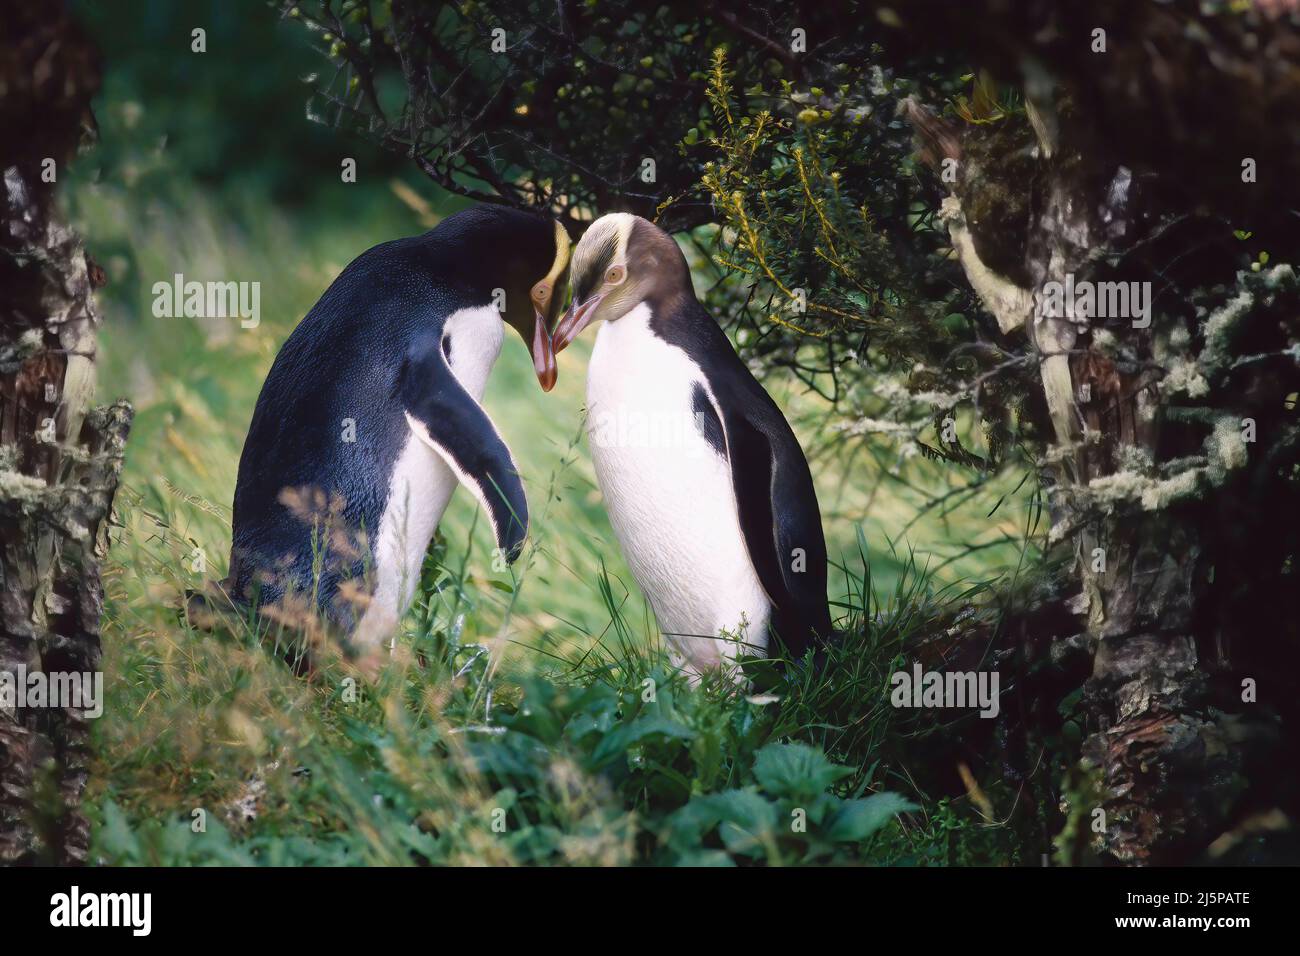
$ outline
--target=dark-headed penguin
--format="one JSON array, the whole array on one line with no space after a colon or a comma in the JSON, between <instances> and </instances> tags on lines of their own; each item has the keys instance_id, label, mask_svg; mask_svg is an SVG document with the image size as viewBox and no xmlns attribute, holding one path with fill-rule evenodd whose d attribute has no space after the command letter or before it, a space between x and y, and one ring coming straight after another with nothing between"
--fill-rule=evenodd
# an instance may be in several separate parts
<instances>
[{"instance_id":1,"label":"dark-headed penguin","mask_svg":"<svg viewBox=\"0 0 1300 956\"><path fill-rule=\"evenodd\" d=\"M646 220L629 214L611 214L593 223L573 252L571 307L554 331L554 347L560 352L589 324L602 319L588 368L587 427L596 474L614 529L631 570L654 611L662 631L691 673L727 665L739 655L772 652L768 638L773 631L794 658L832 633L826 595L826 552L817 499L806 458L784 416L734 351L724 332L695 297L688 264L673 238Z\"/></svg>"},{"instance_id":2,"label":"dark-headed penguin","mask_svg":"<svg viewBox=\"0 0 1300 956\"><path fill-rule=\"evenodd\" d=\"M239 465L234 501L231 570L225 587L233 600L282 607L292 592L322 613L368 658L395 629L418 584L423 558L457 482L467 485L487 511L500 551L511 561L518 555L527 530L528 506L512 455L479 402L509 324L525 339L542 389L554 386L556 365L548 330L562 304L571 248L563 226L548 216L483 204L452 216L424 235L387 242L362 253L338 276L280 349L259 396Z\"/></svg>"}]
</instances>

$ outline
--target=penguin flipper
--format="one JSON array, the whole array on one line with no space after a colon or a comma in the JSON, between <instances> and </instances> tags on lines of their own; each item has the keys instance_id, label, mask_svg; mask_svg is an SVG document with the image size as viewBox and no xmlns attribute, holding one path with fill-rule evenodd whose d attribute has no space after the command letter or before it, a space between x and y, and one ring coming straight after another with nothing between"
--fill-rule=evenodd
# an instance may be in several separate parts
<instances>
[{"instance_id":1,"label":"penguin flipper","mask_svg":"<svg viewBox=\"0 0 1300 956\"><path fill-rule=\"evenodd\" d=\"M400 394L408 424L417 437L436 452L482 504L490 517L498 547L511 563L520 555L528 524L528 509L524 490L513 457L485 411L455 378L437 339L415 347L405 361L400 377Z\"/></svg>"},{"instance_id":2,"label":"penguin flipper","mask_svg":"<svg viewBox=\"0 0 1300 956\"><path fill-rule=\"evenodd\" d=\"M826 549L817 502L806 460L787 426L777 430L775 422L754 421L738 410L724 411L715 405L723 428L740 526L754 569L773 606L772 626L791 655L797 658L818 641L831 638L832 630L826 596Z\"/></svg>"}]
</instances>

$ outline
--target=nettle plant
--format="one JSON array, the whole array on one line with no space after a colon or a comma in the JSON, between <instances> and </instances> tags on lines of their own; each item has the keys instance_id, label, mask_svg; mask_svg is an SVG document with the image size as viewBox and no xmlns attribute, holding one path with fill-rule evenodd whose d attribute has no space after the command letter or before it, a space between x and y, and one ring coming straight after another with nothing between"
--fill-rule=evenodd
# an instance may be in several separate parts
<instances>
[{"instance_id":1,"label":"nettle plant","mask_svg":"<svg viewBox=\"0 0 1300 956\"><path fill-rule=\"evenodd\" d=\"M835 764L818 749L803 743L770 741L771 719L762 706L730 693L687 693L669 669L659 667L630 680L579 687L558 686L541 679L526 680L519 708L503 717L504 737L468 743L468 753L502 799L514 834L511 844L527 862L547 862L567 853L583 833L565 824L556 793L581 781L594 811L587 815L592 840L627 845L613 860L674 864L787 863L885 861L906 853L910 843L890 827L896 815L917 807L892 791L868 793L865 780L848 793L842 785L856 770ZM602 801L633 812L594 812Z\"/></svg>"}]
</instances>

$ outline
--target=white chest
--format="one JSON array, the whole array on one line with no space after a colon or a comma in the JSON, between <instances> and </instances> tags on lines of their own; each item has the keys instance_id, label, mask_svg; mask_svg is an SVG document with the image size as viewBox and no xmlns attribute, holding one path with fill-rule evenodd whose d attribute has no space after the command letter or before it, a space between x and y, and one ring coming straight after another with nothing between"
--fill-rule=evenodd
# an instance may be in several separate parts
<instances>
[{"instance_id":1,"label":"white chest","mask_svg":"<svg viewBox=\"0 0 1300 956\"><path fill-rule=\"evenodd\" d=\"M715 665L736 650L719 637L723 631L761 649L766 645L765 626L769 605L756 576L739 525L729 465L708 443L695 415L696 386L705 387L704 376L684 351L663 341L649 330L649 309L643 304L618 320L604 323L599 330L588 373L588 432L594 467L611 521L630 568L654 611L665 636L696 670Z\"/></svg>"},{"instance_id":2,"label":"white chest","mask_svg":"<svg viewBox=\"0 0 1300 956\"><path fill-rule=\"evenodd\" d=\"M503 342L505 325L495 306L485 306L480 308L459 310L448 317L444 327L444 342L450 342L450 365L457 379L476 401L481 401L490 372L500 354Z\"/></svg>"}]
</instances>

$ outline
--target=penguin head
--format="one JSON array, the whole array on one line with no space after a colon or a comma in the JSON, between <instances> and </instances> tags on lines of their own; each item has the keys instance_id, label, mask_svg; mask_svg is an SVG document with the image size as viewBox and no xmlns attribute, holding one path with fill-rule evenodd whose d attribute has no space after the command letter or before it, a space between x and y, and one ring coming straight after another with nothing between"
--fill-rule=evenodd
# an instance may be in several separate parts
<instances>
[{"instance_id":1,"label":"penguin head","mask_svg":"<svg viewBox=\"0 0 1300 956\"><path fill-rule=\"evenodd\" d=\"M615 213L604 216L592 223L574 251L571 271L572 305L553 331L554 351L558 353L575 339L585 327L600 319L616 321L644 301L651 300L659 311L682 295L693 295L689 269L682 251L670 235L644 218L627 213Z\"/></svg>"},{"instance_id":2,"label":"penguin head","mask_svg":"<svg viewBox=\"0 0 1300 956\"><path fill-rule=\"evenodd\" d=\"M566 295L570 260L570 240L562 224L548 215L496 205L482 204L448 218L443 224L458 249L459 267L465 270L461 278L470 278L497 302L497 290L504 293L503 319L519 333L532 353L536 375L544 391L549 391L555 384L557 372L551 334Z\"/></svg>"}]
</instances>

